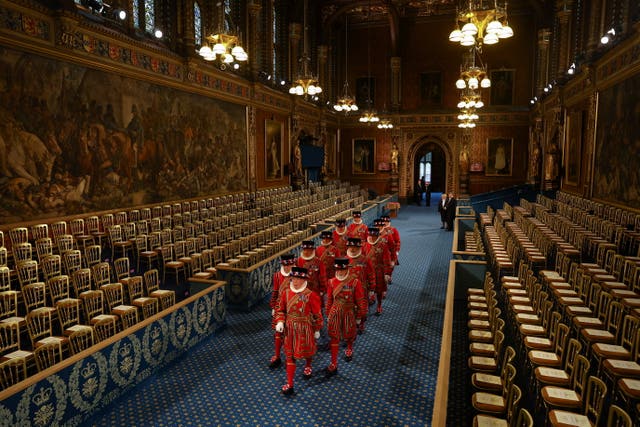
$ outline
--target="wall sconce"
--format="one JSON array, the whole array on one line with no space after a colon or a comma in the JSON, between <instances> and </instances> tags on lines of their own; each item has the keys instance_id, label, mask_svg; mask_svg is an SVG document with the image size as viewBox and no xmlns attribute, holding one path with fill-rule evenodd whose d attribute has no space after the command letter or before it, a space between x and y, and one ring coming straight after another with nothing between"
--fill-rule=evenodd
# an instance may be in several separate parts
<instances>
[{"instance_id":1,"label":"wall sconce","mask_svg":"<svg viewBox=\"0 0 640 427\"><path fill-rule=\"evenodd\" d=\"M610 28L601 38L601 44L605 45L609 43L614 36L615 38L616 32L614 28Z\"/></svg>"}]
</instances>

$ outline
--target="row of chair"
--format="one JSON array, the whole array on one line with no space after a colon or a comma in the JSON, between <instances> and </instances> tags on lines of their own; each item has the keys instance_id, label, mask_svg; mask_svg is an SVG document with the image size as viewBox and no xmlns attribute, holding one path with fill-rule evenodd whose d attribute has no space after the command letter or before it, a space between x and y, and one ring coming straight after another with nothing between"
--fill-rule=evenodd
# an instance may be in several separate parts
<instances>
[{"instance_id":1,"label":"row of chair","mask_svg":"<svg viewBox=\"0 0 640 427\"><path fill-rule=\"evenodd\" d=\"M527 365L537 385L537 389L545 389L541 399L547 404L556 402L554 396L567 394L576 395L567 392L543 388L544 381L557 372L549 370L564 368L572 369L565 364L576 359L576 354L584 344L577 338L568 339L571 331L569 326L562 323L563 315L554 304L554 300L570 296L551 288L544 288L538 283L533 270L524 270L514 277L503 276L501 289L504 293L508 314L511 320L509 324L513 325L512 332L516 337L522 352L526 354ZM587 331L593 328L586 328L583 333L577 333L573 336L590 337L586 344L585 348L599 348L603 346L598 343L599 332L594 332L590 335ZM510 234L519 238L523 244L529 243L524 233L511 223L507 223ZM587 380L589 389L594 390L604 383L596 374ZM560 422L560 418L569 416L560 412L550 411L549 418L553 423ZM520 266L535 267L534 263L527 264L526 258L522 258ZM547 282L558 283L548 280L554 274L548 273ZM585 376L581 384L587 388ZM610 414L616 415L618 411L611 410ZM626 319L631 324L632 315ZM527 276L528 280L518 276ZM562 377L568 379L567 374ZM585 360L590 360L584 355ZM595 390L591 394L597 394Z\"/></svg>"}]
</instances>

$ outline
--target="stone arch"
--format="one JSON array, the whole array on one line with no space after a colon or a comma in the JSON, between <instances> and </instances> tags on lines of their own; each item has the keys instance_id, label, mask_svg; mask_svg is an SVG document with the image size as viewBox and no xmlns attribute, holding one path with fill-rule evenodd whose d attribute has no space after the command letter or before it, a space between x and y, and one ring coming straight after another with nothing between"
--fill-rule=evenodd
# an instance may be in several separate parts
<instances>
[{"instance_id":1,"label":"stone arch","mask_svg":"<svg viewBox=\"0 0 640 427\"><path fill-rule=\"evenodd\" d=\"M417 156L421 149L428 144L432 144L439 147L443 152L445 156L446 170L445 169L446 179L446 183L445 187L447 192L455 191L456 168L457 162L454 162L455 157L451 145L440 136L436 135L428 134L415 137L414 141L409 141L407 153L407 165L414 165ZM419 177L415 175L414 167L405 167L406 173L404 177L404 187L406 196L411 198L413 189L413 183L417 181Z\"/></svg>"}]
</instances>

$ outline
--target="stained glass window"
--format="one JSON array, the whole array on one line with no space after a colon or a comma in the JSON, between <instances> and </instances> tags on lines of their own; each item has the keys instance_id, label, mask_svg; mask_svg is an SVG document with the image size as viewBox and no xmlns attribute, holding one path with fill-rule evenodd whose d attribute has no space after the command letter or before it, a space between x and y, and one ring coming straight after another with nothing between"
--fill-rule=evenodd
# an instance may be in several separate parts
<instances>
[{"instance_id":1,"label":"stained glass window","mask_svg":"<svg viewBox=\"0 0 640 427\"><path fill-rule=\"evenodd\" d=\"M138 0L134 0L132 5L133 7L132 9L133 21L134 28L140 29L140 7L139 2Z\"/></svg>"},{"instance_id":2,"label":"stained glass window","mask_svg":"<svg viewBox=\"0 0 640 427\"><path fill-rule=\"evenodd\" d=\"M155 9L154 0L144 0L145 25L145 31L149 33L153 33L155 28Z\"/></svg>"},{"instance_id":3,"label":"stained glass window","mask_svg":"<svg viewBox=\"0 0 640 427\"><path fill-rule=\"evenodd\" d=\"M198 3L194 1L194 26L195 42L196 46L202 46L202 20L200 7Z\"/></svg>"}]
</instances>

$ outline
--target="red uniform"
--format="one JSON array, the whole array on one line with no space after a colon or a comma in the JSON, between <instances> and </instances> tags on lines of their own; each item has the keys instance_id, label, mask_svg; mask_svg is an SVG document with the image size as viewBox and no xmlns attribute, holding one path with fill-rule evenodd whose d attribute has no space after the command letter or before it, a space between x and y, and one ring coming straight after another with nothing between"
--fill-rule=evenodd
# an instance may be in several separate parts
<instances>
[{"instance_id":1,"label":"red uniform","mask_svg":"<svg viewBox=\"0 0 640 427\"><path fill-rule=\"evenodd\" d=\"M279 297L282 290L288 288L291 280L289 273L284 274L282 266L273 276L273 286L272 293L269 305L273 311L272 322L272 329L275 329L276 322L275 319L275 314L277 311L277 305L279 301Z\"/></svg>"},{"instance_id":2,"label":"red uniform","mask_svg":"<svg viewBox=\"0 0 640 427\"><path fill-rule=\"evenodd\" d=\"M275 331L276 323L276 314L277 314L280 295L285 290L289 288L291 281L290 273L285 273L283 266L273 275L273 287L270 302L270 306L272 309L272 329L274 329L274 355L270 361L270 367L273 368L278 367L281 363L281 351L283 334L279 332Z\"/></svg>"},{"instance_id":3,"label":"red uniform","mask_svg":"<svg viewBox=\"0 0 640 427\"><path fill-rule=\"evenodd\" d=\"M357 335L356 320L364 318L367 312L367 303L364 291L360 281L355 274L349 274L343 281L335 277L329 280L327 292L327 314L328 334L331 339L353 341Z\"/></svg>"},{"instance_id":4,"label":"red uniform","mask_svg":"<svg viewBox=\"0 0 640 427\"><path fill-rule=\"evenodd\" d=\"M276 322L283 322L285 326L284 328L285 342L285 353L288 359L304 359L311 358L317 352L316 340L314 337L314 333L322 328L323 324L323 318L321 312L320 298L316 293L311 291L308 287L300 292L295 292L289 287L280 294L280 298L276 315Z\"/></svg>"},{"instance_id":5,"label":"red uniform","mask_svg":"<svg viewBox=\"0 0 640 427\"><path fill-rule=\"evenodd\" d=\"M346 227L341 232L336 228L333 232L333 239L334 245L338 251L342 254L346 253L347 245L347 239L348 237Z\"/></svg>"},{"instance_id":6,"label":"red uniform","mask_svg":"<svg viewBox=\"0 0 640 427\"><path fill-rule=\"evenodd\" d=\"M380 230L380 237L386 239L388 243L392 261L395 265L397 261L398 254L400 250L400 237L399 233L395 227L390 226L386 226Z\"/></svg>"},{"instance_id":7,"label":"red uniform","mask_svg":"<svg viewBox=\"0 0 640 427\"><path fill-rule=\"evenodd\" d=\"M347 253L349 258L350 272L356 275L361 282L366 295L375 285L375 272L370 260L366 257L362 251L359 256L353 257Z\"/></svg>"},{"instance_id":8,"label":"red uniform","mask_svg":"<svg viewBox=\"0 0 640 427\"><path fill-rule=\"evenodd\" d=\"M361 222L359 223L352 222L347 228L347 236L353 238L360 238L363 243L368 237L368 226Z\"/></svg>"},{"instance_id":9,"label":"red uniform","mask_svg":"<svg viewBox=\"0 0 640 427\"><path fill-rule=\"evenodd\" d=\"M308 286L311 290L315 292L320 296L326 292L326 285L327 277L324 263L316 255L315 257L315 251L313 257L309 259L305 259L301 255L298 259L296 265L299 267L305 268L309 271L309 276L307 280Z\"/></svg>"},{"instance_id":10,"label":"red uniform","mask_svg":"<svg viewBox=\"0 0 640 427\"><path fill-rule=\"evenodd\" d=\"M390 275L392 271L392 260L388 246L388 242L384 239L378 237L373 244L368 241L364 243L362 251L369 260L373 266L375 279L375 285L369 288L370 292L372 289L376 294L381 295L387 291L387 283L385 277Z\"/></svg>"},{"instance_id":11,"label":"red uniform","mask_svg":"<svg viewBox=\"0 0 640 427\"><path fill-rule=\"evenodd\" d=\"M323 244L316 249L316 257L319 258L325 267L326 278L332 278L335 273L334 264L335 258L341 256L341 252L337 249L335 244L332 242L327 245Z\"/></svg>"}]
</instances>

